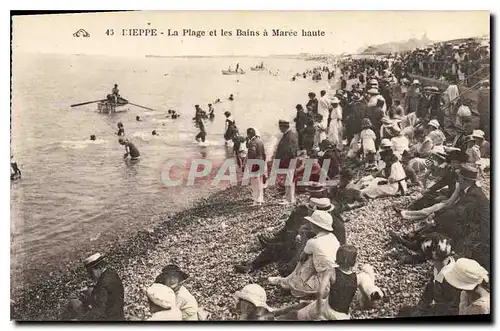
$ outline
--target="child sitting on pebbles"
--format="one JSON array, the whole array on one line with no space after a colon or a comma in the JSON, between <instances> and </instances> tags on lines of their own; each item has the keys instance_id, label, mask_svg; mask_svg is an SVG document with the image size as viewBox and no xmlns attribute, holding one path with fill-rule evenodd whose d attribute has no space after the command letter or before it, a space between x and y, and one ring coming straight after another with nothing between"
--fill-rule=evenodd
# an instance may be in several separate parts
<instances>
[{"instance_id":1,"label":"child sitting on pebbles","mask_svg":"<svg viewBox=\"0 0 500 331\"><path fill-rule=\"evenodd\" d=\"M179 321L182 320L182 315L176 304L176 296L174 292L171 288L167 286L162 284L155 283L147 289L148 301L150 305L150 312L152 313L152 317L147 320L150 321L170 321L175 320Z\"/></svg>"},{"instance_id":2,"label":"child sitting on pebbles","mask_svg":"<svg viewBox=\"0 0 500 331\"><path fill-rule=\"evenodd\" d=\"M297 312L297 320L341 320L350 319L349 312L349 308L354 298L358 285L357 276L353 269L356 262L357 250L353 245L343 245L336 251L336 262L338 266L324 272L320 285L318 293L318 299Z\"/></svg>"},{"instance_id":3,"label":"child sitting on pebbles","mask_svg":"<svg viewBox=\"0 0 500 331\"><path fill-rule=\"evenodd\" d=\"M198 320L198 304L196 300L192 295L182 284L188 279L189 275L181 270L177 265L167 265L162 271L160 275L155 279L155 283L165 285L171 288L175 292L177 306L182 314L182 320Z\"/></svg>"}]
</instances>

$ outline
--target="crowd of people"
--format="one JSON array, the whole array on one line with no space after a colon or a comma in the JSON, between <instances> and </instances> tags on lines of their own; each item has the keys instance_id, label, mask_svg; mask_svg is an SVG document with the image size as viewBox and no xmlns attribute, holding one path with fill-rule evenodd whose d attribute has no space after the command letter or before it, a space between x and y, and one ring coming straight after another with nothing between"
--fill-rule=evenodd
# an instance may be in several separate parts
<instances>
[{"instance_id":1,"label":"crowd of people","mask_svg":"<svg viewBox=\"0 0 500 331\"><path fill-rule=\"evenodd\" d=\"M366 264L356 269L357 248L348 242L342 213L366 205L369 200L390 196L407 195L410 190L420 191L420 197L404 208L393 208L405 220L426 220L424 226L406 235L390 232L391 243L406 246L411 253L399 262L416 264L431 260L434 273L417 305L401 309L400 316L472 315L490 313L489 273L491 269L490 246L490 203L481 188L481 179L489 169L490 148L484 133L472 119L473 113L467 100L461 96L453 79L445 92L434 86L422 86L418 80L412 80L408 87L405 65L412 67L418 51L404 57L405 66L389 65L387 59L348 59L337 63L340 73L340 90L328 89L309 93L305 106L298 103L294 120L280 119L277 126L282 135L272 155L266 155L263 141L255 127L247 128L245 136L241 135L231 114L227 111L224 139L233 142L239 167L254 172L260 167L250 160L263 160L269 169L250 179L253 204L258 207L264 203L264 191L269 183L271 163L276 161L285 172L277 176L277 183L284 195L282 203L294 207L281 228L257 235L262 249L252 261L241 261L233 267L237 273L250 273L274 262L279 262L281 277L268 277L269 284L283 288L285 294L300 299L299 303L278 309L268 306L265 288L258 284L249 284L234 294L240 320L334 320L349 319L352 302L358 299L362 308L374 308L386 295L377 284L376 265ZM96 284L90 295L72 299L65 314L65 319L123 320L124 289L116 272L107 267L104 257L97 253L83 262ZM183 285L190 277L176 265L167 265L146 292L153 320L199 320L207 318L195 299ZM309 196L306 204L297 204L296 194L302 190ZM448 45L433 52L447 56ZM303 166L309 160L314 164L309 174ZM337 185L326 185L324 179L336 181ZM205 117L198 109L195 121ZM448 68L438 66L442 72ZM327 78L334 78L330 71Z\"/></svg>"},{"instance_id":2,"label":"crowd of people","mask_svg":"<svg viewBox=\"0 0 500 331\"><path fill-rule=\"evenodd\" d=\"M453 82L471 87L486 79L490 71L490 45L480 42L472 37L459 43L455 42L436 43L428 46L408 51L388 55L383 61L379 61L382 67L391 69L398 81L406 75L418 75L438 80L449 83Z\"/></svg>"}]
</instances>

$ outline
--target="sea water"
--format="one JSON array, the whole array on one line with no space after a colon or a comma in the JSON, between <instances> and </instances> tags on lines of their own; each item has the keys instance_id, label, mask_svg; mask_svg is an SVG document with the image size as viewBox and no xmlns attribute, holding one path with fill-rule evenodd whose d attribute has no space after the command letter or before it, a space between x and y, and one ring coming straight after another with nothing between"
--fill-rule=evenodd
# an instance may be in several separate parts
<instances>
[{"instance_id":1,"label":"sea water","mask_svg":"<svg viewBox=\"0 0 500 331\"><path fill-rule=\"evenodd\" d=\"M229 157L223 139L224 111L231 111L241 133L251 126L258 129L270 154L279 136L278 119L294 120L296 103L306 104L308 92L313 91L319 96L320 90L326 88L326 82L313 82L310 78L291 81L293 75L318 65L318 63L291 59L229 58L125 58L73 55L47 55L13 54L12 122L11 140L12 152L23 174L22 180L11 183L11 276L16 287L16 277L22 274L27 277L39 271L62 267L68 261L81 258L103 248L107 242L126 239L141 229L151 228L162 219L158 216L187 208L200 198L217 189L207 184L194 187L166 187L161 180L162 165L169 159L201 157L219 162ZM105 98L116 82L119 86L120 94L131 102L155 109L151 111L131 106L129 112L111 115L96 113L96 103L70 109L73 104ZM192 121L197 103L206 111L208 102L215 105L215 120L206 122L207 140L204 147L193 140L198 131ZM117 143L117 122L123 122L127 135L141 152L141 160L135 163L123 161L124 147ZM220 72L237 63L248 73L244 75L225 76ZM279 77L263 72L251 72L248 68L262 62L274 72L280 71ZM175 120L165 118L169 109L175 109L181 116ZM96 135L96 141L89 141L90 134ZM151 135L153 130L157 130L158 138ZM230 94L234 95L234 101L227 100ZM214 104L218 97L223 103ZM143 121L135 121L138 115Z\"/></svg>"}]
</instances>

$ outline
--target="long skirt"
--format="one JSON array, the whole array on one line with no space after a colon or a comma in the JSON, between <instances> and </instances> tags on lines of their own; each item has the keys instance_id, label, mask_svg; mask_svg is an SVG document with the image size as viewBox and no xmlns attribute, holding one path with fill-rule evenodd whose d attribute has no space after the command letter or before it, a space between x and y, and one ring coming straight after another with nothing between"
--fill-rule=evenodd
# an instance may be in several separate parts
<instances>
[{"instance_id":1,"label":"long skirt","mask_svg":"<svg viewBox=\"0 0 500 331\"><path fill-rule=\"evenodd\" d=\"M362 190L362 193L373 199L378 197L385 196L393 196L397 194L399 190L399 186L398 183L389 184L389 183L382 185L378 185L379 182L384 181L388 182L386 178L374 178L367 187Z\"/></svg>"},{"instance_id":2,"label":"long skirt","mask_svg":"<svg viewBox=\"0 0 500 331\"><path fill-rule=\"evenodd\" d=\"M258 176L260 177L253 177L249 179L250 186L252 191L252 198L255 203L263 203L264 201L264 190L263 175Z\"/></svg>"},{"instance_id":3,"label":"long skirt","mask_svg":"<svg viewBox=\"0 0 500 331\"><path fill-rule=\"evenodd\" d=\"M327 297L326 299L319 299L314 301L304 308L298 311L297 318L298 316L298 320L304 321L321 320L345 320L350 319L350 316L347 314L333 310L329 305ZM318 313L318 305L320 305L319 314Z\"/></svg>"},{"instance_id":4,"label":"long skirt","mask_svg":"<svg viewBox=\"0 0 500 331\"><path fill-rule=\"evenodd\" d=\"M315 294L319 289L320 281L319 274L317 273L313 263L313 259L311 255L305 262L299 263L297 265L293 272L285 278L281 278L280 282L280 286L287 289L291 289L291 294L296 297L299 298L306 296Z\"/></svg>"},{"instance_id":5,"label":"long skirt","mask_svg":"<svg viewBox=\"0 0 500 331\"><path fill-rule=\"evenodd\" d=\"M328 140L336 145L339 150L342 146L342 122L335 119L332 119L332 120L328 129Z\"/></svg>"}]
</instances>

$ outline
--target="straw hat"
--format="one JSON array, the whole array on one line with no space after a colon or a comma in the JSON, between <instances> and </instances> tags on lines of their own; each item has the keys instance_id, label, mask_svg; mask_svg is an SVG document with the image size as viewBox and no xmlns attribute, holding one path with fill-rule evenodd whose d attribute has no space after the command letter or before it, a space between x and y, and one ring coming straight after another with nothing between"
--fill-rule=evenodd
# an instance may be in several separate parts
<instances>
[{"instance_id":1,"label":"straw hat","mask_svg":"<svg viewBox=\"0 0 500 331\"><path fill-rule=\"evenodd\" d=\"M380 93L379 92L376 88L372 88L368 90L367 93L376 95Z\"/></svg>"},{"instance_id":2,"label":"straw hat","mask_svg":"<svg viewBox=\"0 0 500 331\"><path fill-rule=\"evenodd\" d=\"M477 138L479 138L484 139L485 137L485 133L481 130L473 130L472 137Z\"/></svg>"},{"instance_id":3,"label":"straw hat","mask_svg":"<svg viewBox=\"0 0 500 331\"><path fill-rule=\"evenodd\" d=\"M88 268L92 268L95 267L102 262L103 262L104 258L104 256L103 255L99 253L96 253L87 258L83 261L84 266Z\"/></svg>"},{"instance_id":4,"label":"straw hat","mask_svg":"<svg viewBox=\"0 0 500 331\"><path fill-rule=\"evenodd\" d=\"M477 180L478 174L478 169L468 164L463 164L461 167L460 171L460 175L461 175L466 179L473 180Z\"/></svg>"},{"instance_id":5,"label":"straw hat","mask_svg":"<svg viewBox=\"0 0 500 331\"><path fill-rule=\"evenodd\" d=\"M432 126L437 129L441 126L440 125L438 121L434 119L432 121L431 119L428 123L428 125Z\"/></svg>"},{"instance_id":6,"label":"straw hat","mask_svg":"<svg viewBox=\"0 0 500 331\"><path fill-rule=\"evenodd\" d=\"M488 271L480 265L477 261L470 259L464 258L460 258L454 263L453 267L448 270L444 273L444 277L449 284L458 289L465 290L473 290L476 286L481 284L484 281L489 282Z\"/></svg>"},{"instance_id":7,"label":"straw hat","mask_svg":"<svg viewBox=\"0 0 500 331\"><path fill-rule=\"evenodd\" d=\"M150 300L156 305L167 310L176 307L176 296L174 291L169 287L165 285L157 283L153 283L146 291L147 295Z\"/></svg>"},{"instance_id":8,"label":"straw hat","mask_svg":"<svg viewBox=\"0 0 500 331\"><path fill-rule=\"evenodd\" d=\"M332 225L333 221L333 220L332 216L326 211L319 210L315 210L312 215L304 218L313 224L325 230L329 231L333 231Z\"/></svg>"},{"instance_id":9,"label":"straw hat","mask_svg":"<svg viewBox=\"0 0 500 331\"><path fill-rule=\"evenodd\" d=\"M382 140L380 146L383 147L387 147L391 148L392 147L392 143L389 139L385 138L383 139Z\"/></svg>"},{"instance_id":10,"label":"straw hat","mask_svg":"<svg viewBox=\"0 0 500 331\"><path fill-rule=\"evenodd\" d=\"M240 291L235 291L235 297L238 299L242 299L250 302L257 307L264 308L271 312L272 308L267 305L267 296L265 291L260 285L256 284L248 284Z\"/></svg>"},{"instance_id":11,"label":"straw hat","mask_svg":"<svg viewBox=\"0 0 500 331\"><path fill-rule=\"evenodd\" d=\"M420 85L420 84L419 80L415 79L414 81L413 79L412 85Z\"/></svg>"},{"instance_id":12,"label":"straw hat","mask_svg":"<svg viewBox=\"0 0 500 331\"><path fill-rule=\"evenodd\" d=\"M332 104L336 104L340 103L340 101L337 97L333 97L331 101Z\"/></svg>"},{"instance_id":13,"label":"straw hat","mask_svg":"<svg viewBox=\"0 0 500 331\"><path fill-rule=\"evenodd\" d=\"M331 211L335 208L331 203L330 199L326 198L310 198L308 204L306 205L308 209L313 210L327 211L327 212Z\"/></svg>"}]
</instances>

